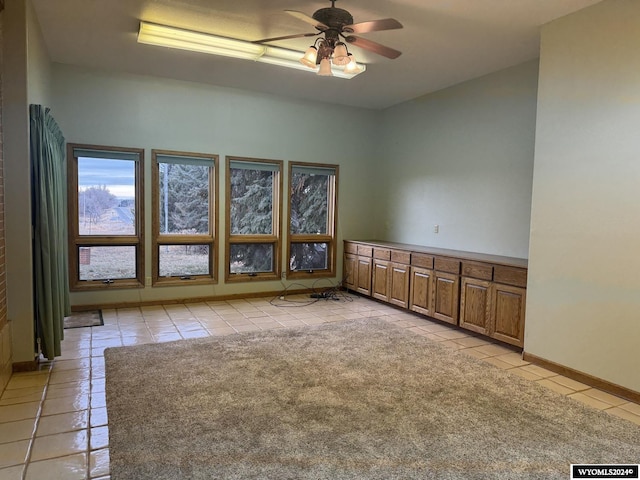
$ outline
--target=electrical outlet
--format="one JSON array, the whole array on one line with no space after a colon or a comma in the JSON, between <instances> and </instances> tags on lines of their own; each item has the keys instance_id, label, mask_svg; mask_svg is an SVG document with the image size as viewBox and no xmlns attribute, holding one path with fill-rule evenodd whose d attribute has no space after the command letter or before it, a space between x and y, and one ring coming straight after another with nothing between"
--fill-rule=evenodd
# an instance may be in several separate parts
<instances>
[{"instance_id":1,"label":"electrical outlet","mask_svg":"<svg viewBox=\"0 0 640 480\"><path fill-rule=\"evenodd\" d=\"M146 277L145 280L145 286L151 286L152 282L152 278L150 277Z\"/></svg>"},{"instance_id":2,"label":"electrical outlet","mask_svg":"<svg viewBox=\"0 0 640 480\"><path fill-rule=\"evenodd\" d=\"M281 279L284 280L286 279L286 271L282 271L281 275Z\"/></svg>"},{"instance_id":3,"label":"electrical outlet","mask_svg":"<svg viewBox=\"0 0 640 480\"><path fill-rule=\"evenodd\" d=\"M433 228L434 233L437 233L435 234L439 233L439 225L435 224L437 225L434 225L434 230Z\"/></svg>"}]
</instances>

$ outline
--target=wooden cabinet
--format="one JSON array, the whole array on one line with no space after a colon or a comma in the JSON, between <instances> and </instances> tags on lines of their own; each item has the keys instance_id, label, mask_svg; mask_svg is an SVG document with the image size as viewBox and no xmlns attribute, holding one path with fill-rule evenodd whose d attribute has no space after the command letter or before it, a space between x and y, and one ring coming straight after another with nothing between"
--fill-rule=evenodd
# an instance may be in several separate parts
<instances>
[{"instance_id":1,"label":"wooden cabinet","mask_svg":"<svg viewBox=\"0 0 640 480\"><path fill-rule=\"evenodd\" d=\"M457 324L459 311L460 271L460 262L458 259L435 256L434 261L433 302L432 316L437 319L453 324Z\"/></svg>"},{"instance_id":2,"label":"wooden cabinet","mask_svg":"<svg viewBox=\"0 0 640 480\"><path fill-rule=\"evenodd\" d=\"M349 290L356 290L357 280L357 265L358 259L357 255L351 254L345 252L344 258L343 273L343 287Z\"/></svg>"},{"instance_id":3,"label":"wooden cabinet","mask_svg":"<svg viewBox=\"0 0 640 480\"><path fill-rule=\"evenodd\" d=\"M377 299L385 301L388 301L388 296L390 281L390 268L389 261L385 260L373 259L373 266L372 289L372 296Z\"/></svg>"},{"instance_id":4,"label":"wooden cabinet","mask_svg":"<svg viewBox=\"0 0 640 480\"><path fill-rule=\"evenodd\" d=\"M343 280L343 286L348 289L356 291L365 295L371 295L371 286L372 248L360 245L353 242L345 242L345 247Z\"/></svg>"},{"instance_id":5,"label":"wooden cabinet","mask_svg":"<svg viewBox=\"0 0 640 480\"><path fill-rule=\"evenodd\" d=\"M419 267L411 266L410 287L410 299L409 308L413 311L428 316L432 316L432 296L433 270Z\"/></svg>"},{"instance_id":6,"label":"wooden cabinet","mask_svg":"<svg viewBox=\"0 0 640 480\"><path fill-rule=\"evenodd\" d=\"M467 265L463 264L462 274L470 277L462 277L460 326L476 332L516 346L523 347L524 329L526 269L482 264ZM504 283L516 284L510 286Z\"/></svg>"},{"instance_id":7,"label":"wooden cabinet","mask_svg":"<svg viewBox=\"0 0 640 480\"><path fill-rule=\"evenodd\" d=\"M398 252L387 249L380 249L374 248L373 258L372 296L377 299L385 301L407 309L409 302L409 272L410 254L403 252Z\"/></svg>"},{"instance_id":8,"label":"wooden cabinet","mask_svg":"<svg viewBox=\"0 0 640 480\"><path fill-rule=\"evenodd\" d=\"M463 277L461 282L460 321L460 326L478 333L485 335L490 335L491 327L491 282L484 280Z\"/></svg>"},{"instance_id":9,"label":"wooden cabinet","mask_svg":"<svg viewBox=\"0 0 640 480\"><path fill-rule=\"evenodd\" d=\"M410 262L411 262L410 275L410 292L409 309L415 312L432 317L433 305L432 301L433 297L433 278L434 256L423 253L412 252Z\"/></svg>"},{"instance_id":10,"label":"wooden cabinet","mask_svg":"<svg viewBox=\"0 0 640 480\"><path fill-rule=\"evenodd\" d=\"M390 272L390 289L388 301L393 304L407 309L409 304L410 284L410 266L408 265L392 262Z\"/></svg>"},{"instance_id":11,"label":"wooden cabinet","mask_svg":"<svg viewBox=\"0 0 640 480\"><path fill-rule=\"evenodd\" d=\"M435 271L433 285L433 303L432 316L437 319L453 324L457 324L458 320L459 296L460 280L458 275Z\"/></svg>"},{"instance_id":12,"label":"wooden cabinet","mask_svg":"<svg viewBox=\"0 0 640 480\"><path fill-rule=\"evenodd\" d=\"M358 256L356 268L357 272L356 279L357 277L356 290L358 292L367 295L371 295L371 273L372 259L367 257Z\"/></svg>"},{"instance_id":13,"label":"wooden cabinet","mask_svg":"<svg viewBox=\"0 0 640 480\"><path fill-rule=\"evenodd\" d=\"M345 241L344 284L346 288L410 310L496 339L523 348L527 273L526 260L410 245L394 244L387 242L367 242Z\"/></svg>"},{"instance_id":14,"label":"wooden cabinet","mask_svg":"<svg viewBox=\"0 0 640 480\"><path fill-rule=\"evenodd\" d=\"M525 305L526 297L526 290L521 287L517 287L499 284L494 284L494 290L492 312L492 319L493 329L491 336L497 339L520 347L524 346Z\"/></svg>"}]
</instances>

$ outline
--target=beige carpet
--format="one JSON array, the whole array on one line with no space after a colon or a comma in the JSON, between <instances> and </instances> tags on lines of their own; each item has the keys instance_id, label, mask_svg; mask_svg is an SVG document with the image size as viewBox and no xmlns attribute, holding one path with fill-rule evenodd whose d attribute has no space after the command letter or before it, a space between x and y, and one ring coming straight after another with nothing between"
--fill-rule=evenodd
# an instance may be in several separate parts
<instances>
[{"instance_id":1,"label":"beige carpet","mask_svg":"<svg viewBox=\"0 0 640 480\"><path fill-rule=\"evenodd\" d=\"M309 479L320 480L361 479L569 479L570 463L637 463L640 458L640 427L590 408L543 387L377 319L368 319L309 327L109 349L105 350L111 479Z\"/></svg>"}]
</instances>

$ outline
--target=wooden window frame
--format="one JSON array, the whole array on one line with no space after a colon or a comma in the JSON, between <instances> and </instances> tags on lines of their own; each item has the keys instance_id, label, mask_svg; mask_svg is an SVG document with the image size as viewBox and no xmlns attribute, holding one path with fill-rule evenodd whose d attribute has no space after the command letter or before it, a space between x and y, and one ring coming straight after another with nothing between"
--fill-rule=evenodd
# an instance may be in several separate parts
<instances>
[{"instance_id":1,"label":"wooden window frame","mask_svg":"<svg viewBox=\"0 0 640 480\"><path fill-rule=\"evenodd\" d=\"M286 269L288 279L298 279L328 277L332 277L336 275L337 233L338 189L339 166L334 164L311 163L299 162L289 162L288 171L288 182L287 203L288 207L287 226L287 250L286 254L287 264ZM291 195L292 175L295 167L301 168L318 169L327 169L334 170L333 181L329 184L330 194L328 205L327 234L291 234ZM306 270L291 270L290 266L291 250L291 245L296 243L325 243L328 245L327 260L328 269Z\"/></svg>"},{"instance_id":2,"label":"wooden window frame","mask_svg":"<svg viewBox=\"0 0 640 480\"><path fill-rule=\"evenodd\" d=\"M226 228L225 251L225 283L281 280L282 223L281 219L282 215L283 167L284 161L278 160L226 156L226 178L225 182L226 198L225 208ZM272 203L273 207L272 216L272 235L231 235L231 220L230 216L231 210L231 162L267 164L275 166L272 195ZM270 272L230 273L230 247L235 244L271 244L273 248L273 270Z\"/></svg>"},{"instance_id":3,"label":"wooden window frame","mask_svg":"<svg viewBox=\"0 0 640 480\"><path fill-rule=\"evenodd\" d=\"M218 217L217 213L218 203L218 171L219 155L155 149L152 149L152 233L152 286L167 286L186 285L213 284L217 283L218 233ZM160 233L160 214L159 203L160 199L159 182L159 163L157 159L159 155L177 157L209 159L213 161L213 165L210 169L209 182L209 233L189 235L167 234ZM160 277L160 248L164 245L209 245L209 275L192 275L165 277Z\"/></svg>"},{"instance_id":4,"label":"wooden window frame","mask_svg":"<svg viewBox=\"0 0 640 480\"><path fill-rule=\"evenodd\" d=\"M67 160L68 238L69 260L69 288L73 291L122 288L144 288L144 264L145 253L144 226L144 149L69 143L67 147ZM139 158L134 162L135 184L135 220L136 230L134 235L79 235L78 182L78 158L74 154L75 149L118 152L135 154ZM100 247L131 246L136 248L136 278L123 279L80 280L79 259L79 247Z\"/></svg>"}]
</instances>

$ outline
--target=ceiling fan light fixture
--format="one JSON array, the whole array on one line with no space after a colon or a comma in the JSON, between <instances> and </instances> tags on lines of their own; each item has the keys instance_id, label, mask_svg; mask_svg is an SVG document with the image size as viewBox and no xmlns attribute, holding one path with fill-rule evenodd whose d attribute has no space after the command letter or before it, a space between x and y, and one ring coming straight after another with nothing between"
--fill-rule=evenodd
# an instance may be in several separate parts
<instances>
[{"instance_id":1,"label":"ceiling fan light fixture","mask_svg":"<svg viewBox=\"0 0 640 480\"><path fill-rule=\"evenodd\" d=\"M345 74L357 75L357 74L362 72L363 68L359 65L357 63L354 56L353 55L349 53L348 55L349 61L345 66L344 71Z\"/></svg>"},{"instance_id":2,"label":"ceiling fan light fixture","mask_svg":"<svg viewBox=\"0 0 640 480\"><path fill-rule=\"evenodd\" d=\"M255 42L221 36L141 21L138 36L138 43L215 55L244 59L307 72L317 72L317 64L313 64L311 68L300 61L303 52L274 46L262 45ZM352 78L357 74L347 74L340 69L331 74L336 77L346 79Z\"/></svg>"},{"instance_id":3,"label":"ceiling fan light fixture","mask_svg":"<svg viewBox=\"0 0 640 480\"><path fill-rule=\"evenodd\" d=\"M302 64L310 68L315 69L317 65L317 59L318 49L312 45L306 51L304 55L300 60Z\"/></svg>"},{"instance_id":4,"label":"ceiling fan light fixture","mask_svg":"<svg viewBox=\"0 0 640 480\"><path fill-rule=\"evenodd\" d=\"M338 42L335 47L333 54L332 63L335 65L346 65L350 62L349 55L348 51L345 44L342 42Z\"/></svg>"},{"instance_id":5,"label":"ceiling fan light fixture","mask_svg":"<svg viewBox=\"0 0 640 480\"><path fill-rule=\"evenodd\" d=\"M327 58L323 58L320 63L319 72L318 70L318 75L323 76L332 76L331 61Z\"/></svg>"}]
</instances>

